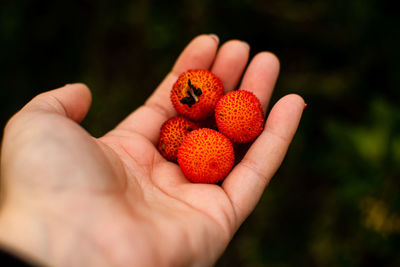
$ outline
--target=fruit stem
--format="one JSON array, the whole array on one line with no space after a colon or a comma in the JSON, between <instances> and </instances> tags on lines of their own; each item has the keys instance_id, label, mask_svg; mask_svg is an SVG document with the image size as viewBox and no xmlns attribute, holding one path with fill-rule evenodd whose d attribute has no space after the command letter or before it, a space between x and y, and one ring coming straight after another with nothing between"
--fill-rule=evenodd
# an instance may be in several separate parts
<instances>
[{"instance_id":1,"label":"fruit stem","mask_svg":"<svg viewBox=\"0 0 400 267\"><path fill-rule=\"evenodd\" d=\"M195 102L198 102L199 100L195 93L194 93L192 88L190 87L188 91L190 95L194 98Z\"/></svg>"}]
</instances>

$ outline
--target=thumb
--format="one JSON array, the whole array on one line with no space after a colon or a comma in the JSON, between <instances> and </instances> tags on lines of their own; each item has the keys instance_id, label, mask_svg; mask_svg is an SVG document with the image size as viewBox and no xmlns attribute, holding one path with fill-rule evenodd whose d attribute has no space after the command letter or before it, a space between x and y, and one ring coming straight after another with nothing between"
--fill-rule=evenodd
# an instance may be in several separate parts
<instances>
[{"instance_id":1,"label":"thumb","mask_svg":"<svg viewBox=\"0 0 400 267\"><path fill-rule=\"evenodd\" d=\"M79 123L83 120L87 113L91 104L92 99L91 94L89 88L85 85L81 83L74 84L68 84L63 87L46 92L40 94L33 98L21 111L39 111L43 112L56 113L69 118Z\"/></svg>"}]
</instances>

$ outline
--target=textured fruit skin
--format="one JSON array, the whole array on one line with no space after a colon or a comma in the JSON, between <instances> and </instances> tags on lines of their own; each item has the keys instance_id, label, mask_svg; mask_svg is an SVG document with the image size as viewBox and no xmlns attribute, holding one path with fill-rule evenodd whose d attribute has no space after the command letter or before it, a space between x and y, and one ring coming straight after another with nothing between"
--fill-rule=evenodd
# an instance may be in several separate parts
<instances>
[{"instance_id":1,"label":"textured fruit skin","mask_svg":"<svg viewBox=\"0 0 400 267\"><path fill-rule=\"evenodd\" d=\"M176 162L178 150L180 146L186 137L190 132L199 128L199 127L196 123L185 118L181 116L177 116L170 119L165 122L164 123L161 128L160 138L157 147L160 153L168 160Z\"/></svg>"},{"instance_id":2,"label":"textured fruit skin","mask_svg":"<svg viewBox=\"0 0 400 267\"><path fill-rule=\"evenodd\" d=\"M219 131L229 138L233 143L245 143L253 141L262 131L264 124L264 118L261 104L257 97L251 92L243 90L238 90L230 92L221 98L216 107L215 114L216 121Z\"/></svg>"},{"instance_id":3,"label":"textured fruit skin","mask_svg":"<svg viewBox=\"0 0 400 267\"><path fill-rule=\"evenodd\" d=\"M182 144L178 152L178 163L187 179L195 183L216 183L224 179L231 170L234 163L234 151L233 146L229 139L217 131L211 129L203 128L192 132L188 135Z\"/></svg>"},{"instance_id":4,"label":"textured fruit skin","mask_svg":"<svg viewBox=\"0 0 400 267\"><path fill-rule=\"evenodd\" d=\"M179 114L193 120L203 120L213 115L215 107L219 99L223 96L224 92L223 85L220 79L215 76L214 74L207 70L190 70L181 74L173 86L170 97L173 105Z\"/></svg>"}]
</instances>

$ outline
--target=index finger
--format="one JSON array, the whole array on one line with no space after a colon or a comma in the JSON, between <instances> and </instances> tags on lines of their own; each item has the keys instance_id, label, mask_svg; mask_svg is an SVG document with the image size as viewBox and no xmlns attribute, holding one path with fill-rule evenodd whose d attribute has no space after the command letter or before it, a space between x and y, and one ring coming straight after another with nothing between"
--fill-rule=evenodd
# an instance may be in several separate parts
<instances>
[{"instance_id":1,"label":"index finger","mask_svg":"<svg viewBox=\"0 0 400 267\"><path fill-rule=\"evenodd\" d=\"M210 35L201 35L192 40L183 51L178 58L170 73L165 78L154 92L149 98L144 105L140 107L121 122L114 130L124 130L141 134L153 142L157 140L160 128L163 122L177 114L170 100L170 93L173 83L176 81L180 74L190 69L209 69L214 61L219 42L218 37L212 34Z\"/></svg>"}]
</instances>

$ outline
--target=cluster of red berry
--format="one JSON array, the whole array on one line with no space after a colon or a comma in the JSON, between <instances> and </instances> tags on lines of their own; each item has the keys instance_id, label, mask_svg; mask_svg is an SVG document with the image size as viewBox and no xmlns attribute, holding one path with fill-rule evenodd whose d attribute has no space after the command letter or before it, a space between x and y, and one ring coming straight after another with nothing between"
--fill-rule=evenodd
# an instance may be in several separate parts
<instances>
[{"instance_id":1,"label":"cluster of red berry","mask_svg":"<svg viewBox=\"0 0 400 267\"><path fill-rule=\"evenodd\" d=\"M187 179L193 182L208 183L217 183L228 175L234 164L235 154L233 144L241 144L253 141L262 131L264 124L264 118L261 103L253 93L243 90L232 91L224 95L223 85L219 78L207 70L189 70L179 76L171 91L171 100L179 115L168 120L162 125L158 149L166 159L178 163Z\"/></svg>"}]
</instances>

